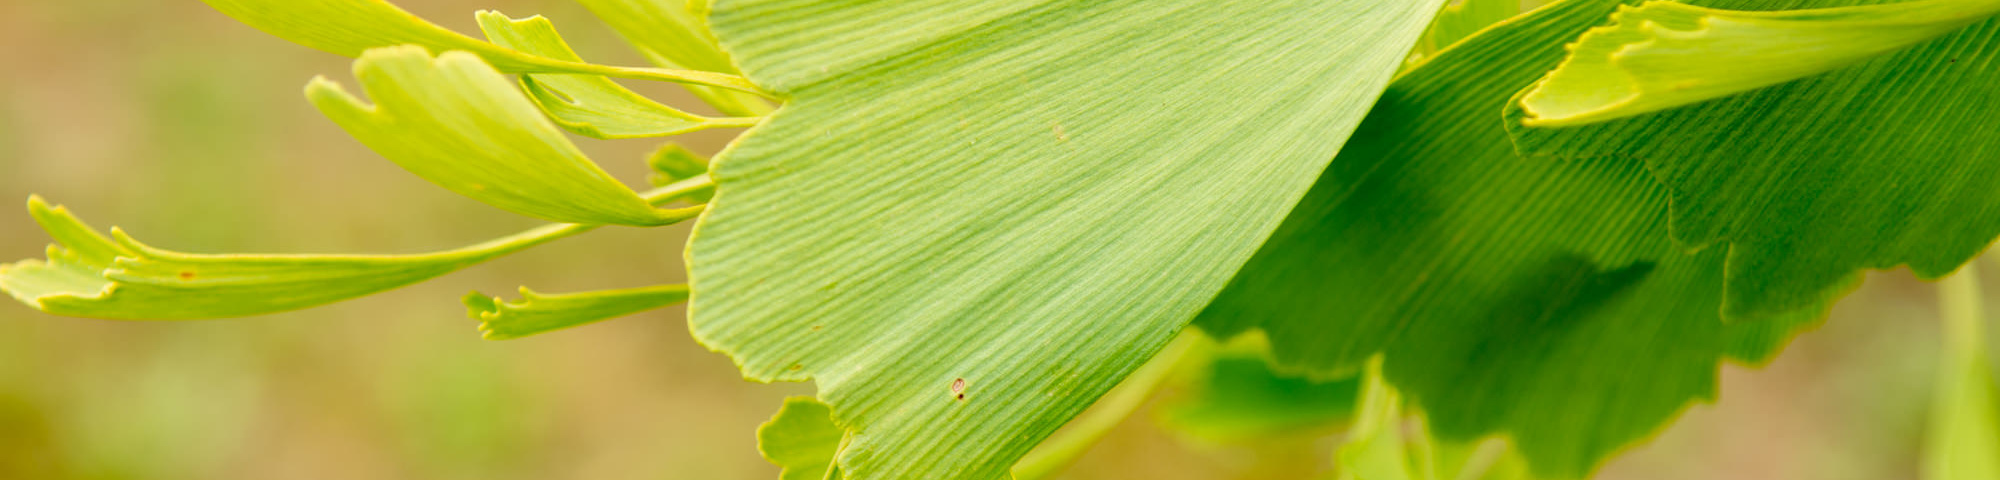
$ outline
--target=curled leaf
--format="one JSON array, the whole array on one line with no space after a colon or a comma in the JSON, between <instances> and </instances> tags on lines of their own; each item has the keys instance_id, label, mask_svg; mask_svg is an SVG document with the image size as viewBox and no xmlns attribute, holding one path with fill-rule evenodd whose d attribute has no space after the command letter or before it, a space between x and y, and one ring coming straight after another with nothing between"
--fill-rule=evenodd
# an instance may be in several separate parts
<instances>
[{"instance_id":1,"label":"curled leaf","mask_svg":"<svg viewBox=\"0 0 2000 480\"><path fill-rule=\"evenodd\" d=\"M171 320L235 317L294 310L357 297L414 283L556 238L582 232L590 227L574 225L551 225L499 240L450 251L413 255L202 255L167 251L144 245L115 228L108 239L60 207L51 207L39 197L31 197L28 211L59 244L50 246L46 261L28 260L0 267L0 287L22 302L51 314L127 320Z\"/></svg>"},{"instance_id":2,"label":"curled leaf","mask_svg":"<svg viewBox=\"0 0 2000 480\"><path fill-rule=\"evenodd\" d=\"M355 62L355 73L375 103L371 107L326 78L315 78L307 88L307 96L326 115L378 153L435 184L508 211L559 222L653 226L672 223L695 216L697 209L656 209L592 162L501 75L476 57L462 52L447 52L434 59L420 47L406 46L371 50Z\"/></svg>"},{"instance_id":3,"label":"curled leaf","mask_svg":"<svg viewBox=\"0 0 2000 480\"><path fill-rule=\"evenodd\" d=\"M759 118L710 118L681 111L638 94L601 75L555 74L522 75L521 81L531 100L558 124L573 132L594 138L607 139L673 135L712 128L749 127ZM523 19L511 19L498 12L484 11L477 14L479 24L490 40L502 46L558 60L577 62L583 61L561 37L546 18L535 16Z\"/></svg>"},{"instance_id":4,"label":"curled leaf","mask_svg":"<svg viewBox=\"0 0 2000 480\"><path fill-rule=\"evenodd\" d=\"M1588 124L1657 111L1760 88L1844 67L1944 35L2000 13L2000 0L1927 0L1892 4L1781 11L1741 11L1706 8L1669 1L1653 0L1636 7L1624 6L1611 16L1613 24L1588 30L1570 47L1571 55L1521 98L1521 106L1528 115L1523 121L1528 126L1559 126Z\"/></svg>"},{"instance_id":5,"label":"curled leaf","mask_svg":"<svg viewBox=\"0 0 2000 480\"><path fill-rule=\"evenodd\" d=\"M561 294L541 294L524 287L520 289L522 300L513 302L473 292L462 298L470 317L481 322L479 328L484 338L492 340L511 339L601 321L684 302L689 294L686 285L664 285L650 287Z\"/></svg>"},{"instance_id":6,"label":"curled leaf","mask_svg":"<svg viewBox=\"0 0 2000 480\"><path fill-rule=\"evenodd\" d=\"M298 44L345 56L357 57L369 49L409 44L418 45L436 51L461 50L477 55L500 70L515 73L575 73L699 84L757 93L757 87L738 76L714 72L644 68L613 67L548 58L483 42L430 23L383 0L204 0L210 6L246 24Z\"/></svg>"}]
</instances>

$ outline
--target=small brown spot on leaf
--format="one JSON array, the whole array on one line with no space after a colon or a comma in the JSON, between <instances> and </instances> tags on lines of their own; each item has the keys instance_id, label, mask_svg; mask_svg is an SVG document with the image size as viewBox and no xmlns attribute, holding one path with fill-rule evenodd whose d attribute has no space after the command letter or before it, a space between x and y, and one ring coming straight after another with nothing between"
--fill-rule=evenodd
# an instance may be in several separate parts
<instances>
[{"instance_id":1,"label":"small brown spot on leaf","mask_svg":"<svg viewBox=\"0 0 2000 480\"><path fill-rule=\"evenodd\" d=\"M195 278L196 274L191 271L182 271L178 273L178 277L182 280L191 280Z\"/></svg>"},{"instance_id":2,"label":"small brown spot on leaf","mask_svg":"<svg viewBox=\"0 0 2000 480\"><path fill-rule=\"evenodd\" d=\"M792 370L800 370L804 367L802 366L804 365L795 363L796 364L792 364L789 368Z\"/></svg>"},{"instance_id":3,"label":"small brown spot on leaf","mask_svg":"<svg viewBox=\"0 0 2000 480\"><path fill-rule=\"evenodd\" d=\"M966 380L962 378L957 378L950 385L951 392L955 395L956 399L961 401L965 399Z\"/></svg>"},{"instance_id":4,"label":"small brown spot on leaf","mask_svg":"<svg viewBox=\"0 0 2000 480\"><path fill-rule=\"evenodd\" d=\"M820 325L814 325L810 327L812 331L818 331L824 328Z\"/></svg>"}]
</instances>

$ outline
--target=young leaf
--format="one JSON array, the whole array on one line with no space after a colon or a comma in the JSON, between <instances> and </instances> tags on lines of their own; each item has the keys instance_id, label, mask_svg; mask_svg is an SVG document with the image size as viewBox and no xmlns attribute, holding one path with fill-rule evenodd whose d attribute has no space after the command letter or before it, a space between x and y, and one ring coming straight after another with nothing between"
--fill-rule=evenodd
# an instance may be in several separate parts
<instances>
[{"instance_id":1,"label":"young leaf","mask_svg":"<svg viewBox=\"0 0 2000 480\"><path fill-rule=\"evenodd\" d=\"M566 74L522 75L521 81L531 100L564 128L582 135L603 139L628 138L672 135L713 128L732 128L753 126L758 118L709 118L685 112L659 103L636 93L603 76ZM582 62L581 58L565 43L548 20L539 16L515 20L498 12L484 11L476 15L480 25L490 41L505 47L563 61Z\"/></svg>"},{"instance_id":2,"label":"young leaf","mask_svg":"<svg viewBox=\"0 0 2000 480\"><path fill-rule=\"evenodd\" d=\"M706 11L695 12L693 3L679 0L577 0L608 24L652 62L662 67L700 70L734 74L739 73L726 53L720 49L706 22ZM774 107L762 97L739 91L695 85L684 85L694 94L727 115L748 116L768 115Z\"/></svg>"},{"instance_id":3,"label":"young leaf","mask_svg":"<svg viewBox=\"0 0 2000 480\"><path fill-rule=\"evenodd\" d=\"M319 109L364 144L413 173L450 190L512 212L560 222L635 225L665 225L697 215L694 209L656 209L593 163L500 74L470 54L449 51L434 59L420 47L407 46L371 50L355 63L355 73L376 105L369 106L326 78L313 79L306 94Z\"/></svg>"},{"instance_id":4,"label":"young leaf","mask_svg":"<svg viewBox=\"0 0 2000 480\"><path fill-rule=\"evenodd\" d=\"M383 0L202 0L232 18L271 34L302 45L344 56L357 57L369 49L411 44L435 51L461 50L473 53L500 70L512 73L575 73L699 84L757 93L757 88L738 76L705 71L612 67L547 58L482 42L425 21Z\"/></svg>"},{"instance_id":5,"label":"young leaf","mask_svg":"<svg viewBox=\"0 0 2000 480\"><path fill-rule=\"evenodd\" d=\"M1446 6L1439 12L1431 25L1420 40L1418 51L1429 57L1487 27L1505 20L1521 13L1521 2L1517 0L1459 0Z\"/></svg>"},{"instance_id":6,"label":"young leaf","mask_svg":"<svg viewBox=\"0 0 2000 480\"><path fill-rule=\"evenodd\" d=\"M1570 158L1615 156L1643 166L1671 191L1671 235L1687 249L1726 243L1728 261L1724 315L1728 320L1761 318L1828 301L1865 269L1886 269L1906 264L1921 278L1941 277L1985 249L2000 229L2000 163L2000 138L1990 126L2000 125L2000 95L1990 94L2000 73L2000 21L1986 20L1923 44L1847 68L1726 98L1607 123L1567 128L1527 128L1509 120L1516 142L1523 153ZM1812 6L1837 6L1866 3L1858 0L1822 0ZM1729 0L1725 8L1763 3ZM1512 119L1526 115L1513 102Z\"/></svg>"},{"instance_id":7,"label":"young leaf","mask_svg":"<svg viewBox=\"0 0 2000 480\"><path fill-rule=\"evenodd\" d=\"M300 309L366 295L421 281L508 253L590 229L579 225L551 225L499 240L450 251L416 255L202 255L172 252L144 245L113 228L111 239L103 236L60 207L51 207L38 197L30 197L29 212L60 245L50 246L47 261L30 260L0 267L0 288L32 307L57 315L136 320L169 320L237 317Z\"/></svg>"},{"instance_id":8,"label":"young leaf","mask_svg":"<svg viewBox=\"0 0 2000 480\"><path fill-rule=\"evenodd\" d=\"M481 322L479 328L484 339L495 340L512 339L619 317L683 302L687 298L688 288L684 285L663 285L650 287L563 294L540 294L524 287L520 289L523 300L516 302L507 302L500 298L487 296L475 291L462 298L470 317Z\"/></svg>"},{"instance_id":9,"label":"young leaf","mask_svg":"<svg viewBox=\"0 0 2000 480\"><path fill-rule=\"evenodd\" d=\"M823 2L815 0L735 0L715 4L712 27L749 77L791 101L714 161L718 196L691 240L692 325L700 341L733 357L749 379L818 382L820 396L855 434L837 461L843 474L858 478L997 478L1033 446L1151 357L1213 296L1304 192L1384 85L1439 1L1331 0L1216 2L1205 0ZM953 384L969 390L957 400Z\"/></svg>"},{"instance_id":10,"label":"young leaf","mask_svg":"<svg viewBox=\"0 0 2000 480\"><path fill-rule=\"evenodd\" d=\"M830 408L812 397L798 396L787 398L778 413L757 429L758 449L768 461L781 467L780 480L836 480L840 478L833 464L834 458L844 442L847 433L832 421Z\"/></svg>"},{"instance_id":11,"label":"young leaf","mask_svg":"<svg viewBox=\"0 0 2000 480\"><path fill-rule=\"evenodd\" d=\"M1705 8L1669 1L1651 0L1638 7L1626 7L1611 16L1614 24L1586 31L1571 47L1571 56L1521 97L1528 126L1582 125L1638 115L1743 92L1841 68L1941 36L2000 13L2000 0L1925 0L1891 4L1800 10L1751 12Z\"/></svg>"},{"instance_id":12,"label":"young leaf","mask_svg":"<svg viewBox=\"0 0 2000 480\"><path fill-rule=\"evenodd\" d=\"M1542 475L1561 479L1585 476L1606 456L1657 429L1692 401L1713 397L1719 361L1729 358L1756 360L1767 356L1794 331L1817 320L1823 305L1766 321L1729 326L1719 317L1723 251L1687 252L1666 236L1667 193L1639 165L1611 157L1534 163L1516 158L1496 112L1564 55L1561 41L1593 25L1618 4L1609 0L1560 2L1488 29L1401 76L1286 221L1195 324L1221 337L1262 328L1282 365L1329 375L1356 373L1372 355L1383 354L1385 376L1429 415L1430 427L1444 441L1463 442L1503 433Z\"/></svg>"},{"instance_id":13,"label":"young leaf","mask_svg":"<svg viewBox=\"0 0 2000 480\"><path fill-rule=\"evenodd\" d=\"M1985 346L1984 324L1988 322L1981 300L1984 293L1980 290L1975 267L1969 265L1942 282L1940 296L1943 301L1945 346L1942 350L1943 362L1933 404L1924 461L1926 480L1968 480L2000 478L2000 388L1997 388Z\"/></svg>"}]
</instances>

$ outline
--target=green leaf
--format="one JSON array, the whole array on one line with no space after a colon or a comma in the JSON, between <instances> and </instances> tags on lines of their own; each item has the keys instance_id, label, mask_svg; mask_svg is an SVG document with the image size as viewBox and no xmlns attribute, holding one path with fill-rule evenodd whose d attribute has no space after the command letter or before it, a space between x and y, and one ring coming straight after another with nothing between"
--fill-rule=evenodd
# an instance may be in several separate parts
<instances>
[{"instance_id":1,"label":"green leaf","mask_svg":"<svg viewBox=\"0 0 2000 480\"><path fill-rule=\"evenodd\" d=\"M1517 159L1497 113L1518 92L1562 59L1562 41L1595 24L1618 5L1615 1L1585 0L1554 4L1485 30L1399 77L1298 207L1195 324L1222 337L1261 328L1269 335L1275 356L1285 366L1331 375L1356 373L1374 354L1384 355L1384 374L1429 415L1430 428L1443 441L1465 442L1497 434L1508 435L1541 477L1584 477L1606 456L1648 435L1693 401L1713 398L1719 361L1729 358L1750 361L1765 359L1795 331L1816 321L1825 305L1815 305L1763 322L1727 326L1719 315L1724 251L1689 252L1669 239L1665 217L1669 194L1636 163L1612 157L1553 162Z\"/></svg>"},{"instance_id":2,"label":"green leaf","mask_svg":"<svg viewBox=\"0 0 2000 480\"><path fill-rule=\"evenodd\" d=\"M822 2L815 0L729 0L714 5L712 27L748 77L791 101L714 160L717 196L690 243L692 325L701 342L732 357L750 379L817 382L821 398L855 434L837 463L854 478L999 478L1024 453L1150 358L1217 292L1311 184L1390 76L1440 2L1370 0L1219 2L1203 0ZM962 379L969 393L962 402L948 388Z\"/></svg>"},{"instance_id":3,"label":"green leaf","mask_svg":"<svg viewBox=\"0 0 2000 480\"><path fill-rule=\"evenodd\" d=\"M1160 405L1158 421L1163 427L1207 441L1221 443L1240 443L1266 439L1321 434L1344 425L1352 420L1360 382L1359 376L1348 376L1324 381L1276 371L1270 366L1269 347L1262 335L1241 335L1210 354L1203 368L1186 388L1188 394Z\"/></svg>"},{"instance_id":4,"label":"green leaf","mask_svg":"<svg viewBox=\"0 0 2000 480\"><path fill-rule=\"evenodd\" d=\"M1926 0L1892 4L1800 10L1751 12L1704 8L1675 2L1654 0L1637 7L1627 7L1612 15L1613 25L1588 30L1571 47L1572 55L1522 97L1521 105L1527 114L1524 123L1531 126L1559 126L1587 124L1648 113L1761 88L1844 67L1930 40L2000 13L2000 0Z\"/></svg>"},{"instance_id":5,"label":"green leaf","mask_svg":"<svg viewBox=\"0 0 2000 480\"><path fill-rule=\"evenodd\" d=\"M1601 124L1566 128L1527 128L1509 120L1516 142L1523 153L1572 159L1612 156L1643 166L1671 192L1671 236L1684 247L1728 251L1724 317L1731 320L1763 318L1826 302L1840 295L1864 269L1889 269L1903 264L1924 279L1943 276L1984 249L2000 231L2000 161L2000 138L1990 126L2000 125L2000 97L1990 93L2000 79L2000 21L1987 20L1923 44L1847 68L1722 99ZM1825 0L1812 6L1839 6L1860 1ZM1512 120L1526 115L1515 103L1510 103ZM1731 0L1726 7L1763 4Z\"/></svg>"},{"instance_id":6,"label":"green leaf","mask_svg":"<svg viewBox=\"0 0 2000 480\"><path fill-rule=\"evenodd\" d=\"M500 74L474 56L461 52L447 52L434 58L417 46L374 49L355 62L355 74L376 104L369 106L329 80L316 77L307 88L307 95L321 111L370 148L413 173L450 190L512 212L560 222L635 225L663 225L689 218L700 212L694 209L656 209L593 163Z\"/></svg>"},{"instance_id":7,"label":"green leaf","mask_svg":"<svg viewBox=\"0 0 2000 480\"><path fill-rule=\"evenodd\" d=\"M1968 480L2000 478L2000 395L1986 350L1985 325L1988 321L1981 300L1984 294L1980 289L1975 268L1970 265L1942 281L1940 297L1943 301L1945 346L1941 351L1943 362L1933 404L1924 461L1924 478L1931 480Z\"/></svg>"},{"instance_id":8,"label":"green leaf","mask_svg":"<svg viewBox=\"0 0 2000 480\"><path fill-rule=\"evenodd\" d=\"M721 50L707 25L705 11L695 12L693 3L680 0L577 0L609 25L653 63L663 67L692 69L734 74L739 73L727 54ZM690 91L725 114L743 116L763 116L773 110L772 105L759 96L739 91L694 85L685 85Z\"/></svg>"},{"instance_id":9,"label":"green leaf","mask_svg":"<svg viewBox=\"0 0 2000 480\"><path fill-rule=\"evenodd\" d=\"M832 480L840 478L832 463L848 434L832 421L830 407L811 397L797 396L787 398L778 413L757 429L758 449L768 461L781 467L780 480Z\"/></svg>"},{"instance_id":10,"label":"green leaf","mask_svg":"<svg viewBox=\"0 0 2000 480\"><path fill-rule=\"evenodd\" d=\"M699 84L757 93L757 88L738 76L705 71L612 67L547 58L482 42L425 21L383 0L202 0L212 7L246 24L292 42L343 56L356 57L371 49L409 44L419 45L434 51L457 50L471 52L500 70L512 73L575 73Z\"/></svg>"},{"instance_id":11,"label":"green leaf","mask_svg":"<svg viewBox=\"0 0 2000 480\"><path fill-rule=\"evenodd\" d=\"M712 128L740 128L754 125L759 118L710 118L692 114L664 105L638 94L601 75L545 74L522 76L521 81L531 100L561 126L578 134L601 139L630 138L673 135ZM498 12L484 11L477 15L480 26L491 41L505 47L563 61L582 62L581 58L566 44L547 19L539 16L515 20Z\"/></svg>"},{"instance_id":12,"label":"green leaf","mask_svg":"<svg viewBox=\"0 0 2000 480\"><path fill-rule=\"evenodd\" d=\"M484 339L495 340L512 339L610 319L680 303L686 300L689 289L684 285L663 285L650 287L563 294L539 294L524 287L520 289L523 300L516 302L507 302L500 298L487 296L475 291L462 298L470 317L481 322L479 328Z\"/></svg>"},{"instance_id":13,"label":"green leaf","mask_svg":"<svg viewBox=\"0 0 2000 480\"><path fill-rule=\"evenodd\" d=\"M60 207L51 207L39 197L30 197L29 212L60 245L50 246L47 261L29 260L0 267L0 288L32 307L57 315L136 320L169 320L238 317L299 309L366 295L421 281L540 243L589 230L587 226L553 225L462 249L419 255L199 255L162 250L139 243L115 228L108 239Z\"/></svg>"}]
</instances>

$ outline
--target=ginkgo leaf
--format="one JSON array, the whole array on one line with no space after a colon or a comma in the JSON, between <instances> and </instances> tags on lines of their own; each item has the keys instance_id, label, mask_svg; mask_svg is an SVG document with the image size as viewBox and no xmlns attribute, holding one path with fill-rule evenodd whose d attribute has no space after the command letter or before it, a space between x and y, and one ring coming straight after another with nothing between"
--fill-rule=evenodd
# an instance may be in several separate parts
<instances>
[{"instance_id":1,"label":"ginkgo leaf","mask_svg":"<svg viewBox=\"0 0 2000 480\"><path fill-rule=\"evenodd\" d=\"M670 68L682 68L734 74L739 73L726 52L721 51L707 25L705 12L693 11L694 3L678 0L578 0L639 50L641 54L657 65ZM741 116L763 116L774 109L762 96L739 91L696 85L685 85L688 90L725 114Z\"/></svg>"},{"instance_id":2,"label":"ginkgo leaf","mask_svg":"<svg viewBox=\"0 0 2000 480\"><path fill-rule=\"evenodd\" d=\"M414 283L534 245L590 229L579 225L551 225L499 240L450 251L417 255L203 255L172 252L141 244L115 228L108 239L60 207L51 207L37 196L29 200L29 212L60 245L50 246L47 261L29 260L0 267L0 288L32 307L52 314L113 319L166 320L237 317L293 310L353 298Z\"/></svg>"},{"instance_id":3,"label":"ginkgo leaf","mask_svg":"<svg viewBox=\"0 0 2000 480\"><path fill-rule=\"evenodd\" d=\"M500 70L512 73L575 73L699 84L752 92L759 91L739 76L705 71L646 68L613 67L547 58L483 42L430 23L383 0L202 0L213 8L250 26L295 43L343 56L356 57L371 49L410 44L436 51L460 50L473 53Z\"/></svg>"},{"instance_id":4,"label":"ginkgo leaf","mask_svg":"<svg viewBox=\"0 0 2000 480\"><path fill-rule=\"evenodd\" d=\"M438 185L508 211L558 222L635 225L664 225L692 217L699 209L656 209L592 162L499 73L470 54L448 51L434 59L419 46L374 49L355 62L355 74L376 104L370 106L327 79L316 77L306 89L313 104L362 143L411 172Z\"/></svg>"},{"instance_id":5,"label":"ginkgo leaf","mask_svg":"<svg viewBox=\"0 0 2000 480\"><path fill-rule=\"evenodd\" d=\"M799 396L786 398L778 413L757 429L758 449L766 459L781 468L780 480L837 480L841 477L834 470L833 461L847 434L832 421L830 408L812 397Z\"/></svg>"},{"instance_id":6,"label":"ginkgo leaf","mask_svg":"<svg viewBox=\"0 0 2000 480\"><path fill-rule=\"evenodd\" d=\"M522 76L521 81L530 98L559 125L578 134L601 139L629 138L672 135L713 128L739 128L754 125L758 118L709 118L685 112L644 97L601 75L540 74ZM546 18L535 16L523 19L511 19L498 12L484 11L477 14L478 22L489 39L498 45L544 57L573 62L583 61L564 41Z\"/></svg>"},{"instance_id":7,"label":"ginkgo leaf","mask_svg":"<svg viewBox=\"0 0 2000 480\"><path fill-rule=\"evenodd\" d=\"M1948 273L1984 249L2000 232L2000 190L2000 136L1990 126L2000 125L2000 96L1991 93L2000 75L2000 21L1986 20L1923 44L1846 68L1717 100L1606 123L1566 128L1528 128L1509 120L1516 144L1526 154L1567 158L1615 156L1643 166L1671 191L1671 235L1686 248L1727 249L1725 319L1760 319L1831 300L1863 270L1907 266L1920 277L1935 278ZM1825 0L1811 5L1823 7L1864 3L1856 0ZM1511 119L1525 116L1516 103L1509 103ZM1719 7L1759 4L1733 1Z\"/></svg>"},{"instance_id":8,"label":"ginkgo leaf","mask_svg":"<svg viewBox=\"0 0 2000 480\"><path fill-rule=\"evenodd\" d=\"M1794 331L1817 320L1823 304L1761 322L1727 325L1719 315L1724 253L1715 249L1689 253L1666 236L1667 192L1636 163L1612 157L1553 162L1516 159L1498 112L1517 93L1562 59L1562 41L1598 22L1618 4L1609 0L1575 0L1551 5L1485 30L1399 77L1305 199L1195 324L1222 336L1262 328L1282 365L1334 375L1356 373L1372 355L1383 354L1385 377L1425 411L1432 429L1442 441L1469 441L1497 434L1507 435L1540 476L1574 479L1588 474L1605 456L1651 433L1692 401L1713 398L1718 364L1729 357L1747 361L1765 359Z\"/></svg>"},{"instance_id":9,"label":"ginkgo leaf","mask_svg":"<svg viewBox=\"0 0 2000 480\"><path fill-rule=\"evenodd\" d=\"M1891 4L1781 11L1735 11L1700 7L1669 1L1653 0L1636 7L1624 7L1611 16L1613 24L1588 30L1569 47L1572 55L1522 97L1526 126L1580 125L1643 114L1752 90L1848 66L1947 34L2000 13L2000 0L1925 0Z\"/></svg>"},{"instance_id":10,"label":"ginkgo leaf","mask_svg":"<svg viewBox=\"0 0 2000 480\"><path fill-rule=\"evenodd\" d=\"M1925 446L1924 478L1928 480L1968 480L2000 478L2000 388L1996 382L1986 348L1985 326L1989 321L1981 301L1984 294L1980 289L1975 267L1968 266L1940 283L1944 317L1944 348L1940 349L1942 359Z\"/></svg>"},{"instance_id":11,"label":"ginkgo leaf","mask_svg":"<svg viewBox=\"0 0 2000 480\"><path fill-rule=\"evenodd\" d=\"M172 252L144 245L115 228L108 239L60 207L51 207L39 197L29 198L28 211L58 244L49 246L47 261L28 260L0 266L0 288L29 306L57 315L136 320L169 320L237 317L293 310L349 299L414 283L513 252L593 230L597 225L553 224L454 250L424 254L398 255L215 255ZM646 202L667 203L710 188L707 177L698 177L649 191L644 196Z\"/></svg>"},{"instance_id":12,"label":"ginkgo leaf","mask_svg":"<svg viewBox=\"0 0 2000 480\"><path fill-rule=\"evenodd\" d=\"M481 322L479 328L484 338L492 340L511 339L610 319L680 303L687 299L688 289L685 285L663 285L650 287L562 294L541 294L524 287L520 289L522 301L510 302L500 298L487 296L475 291L462 298L470 317Z\"/></svg>"},{"instance_id":13,"label":"ginkgo leaf","mask_svg":"<svg viewBox=\"0 0 2000 480\"><path fill-rule=\"evenodd\" d=\"M747 77L790 101L716 158L717 196L690 241L691 321L696 338L733 358L749 379L816 382L837 423L854 434L838 460L842 474L857 478L999 478L1023 454L1153 355L1221 288L1323 169L1439 5L1437 1L1341 0L1218 2L1203 0L822 2L815 0L725 0L714 4L711 25ZM951 390L954 384L969 390L961 402Z\"/></svg>"}]
</instances>

